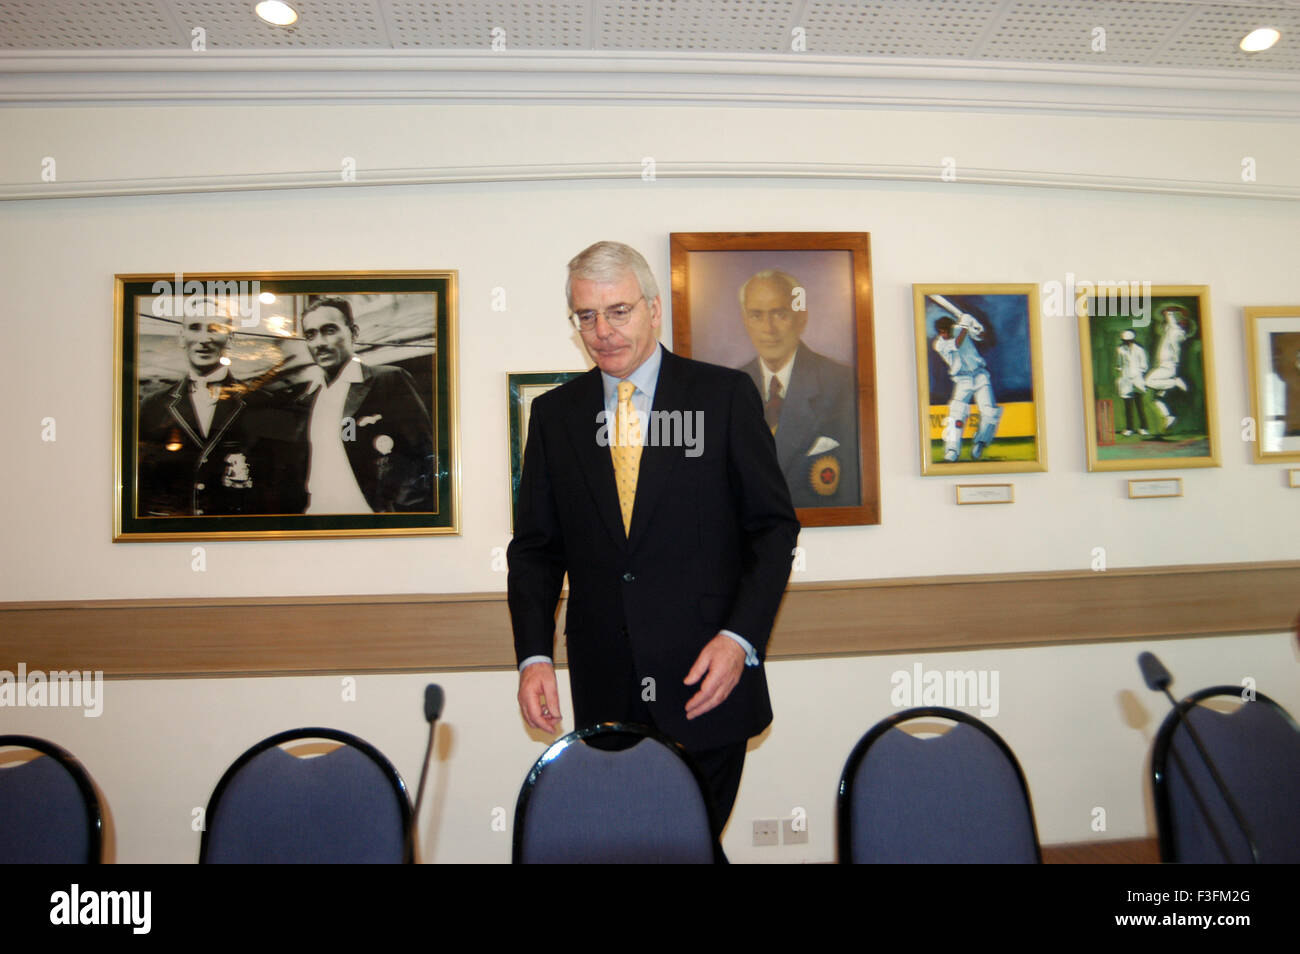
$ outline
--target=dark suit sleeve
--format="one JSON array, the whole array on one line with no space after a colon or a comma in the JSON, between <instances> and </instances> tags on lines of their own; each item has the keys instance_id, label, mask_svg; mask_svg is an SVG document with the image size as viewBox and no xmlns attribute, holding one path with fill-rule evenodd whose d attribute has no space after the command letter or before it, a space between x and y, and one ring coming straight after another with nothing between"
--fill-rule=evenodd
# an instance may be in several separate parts
<instances>
[{"instance_id":1,"label":"dark suit sleeve","mask_svg":"<svg viewBox=\"0 0 1300 954\"><path fill-rule=\"evenodd\" d=\"M725 627L750 641L760 658L764 655L776 613L784 594L800 527L792 505L789 490L777 462L773 437L765 422L758 392L749 377L737 374L732 391L729 432L728 463L742 541L742 576Z\"/></svg>"},{"instance_id":2,"label":"dark suit sleeve","mask_svg":"<svg viewBox=\"0 0 1300 954\"><path fill-rule=\"evenodd\" d=\"M555 614L565 572L563 537L551 487L546 438L544 394L533 403L525 449L513 538L508 548L508 604L511 613L517 663L533 655L554 655Z\"/></svg>"},{"instance_id":3,"label":"dark suit sleeve","mask_svg":"<svg viewBox=\"0 0 1300 954\"><path fill-rule=\"evenodd\" d=\"M429 413L419 395L412 376L403 369L397 367L398 375L389 376L390 393L401 434L400 446L406 457L404 464L395 475L392 488L393 508L398 511L429 511L434 507L435 454L432 442L433 429Z\"/></svg>"}]
</instances>

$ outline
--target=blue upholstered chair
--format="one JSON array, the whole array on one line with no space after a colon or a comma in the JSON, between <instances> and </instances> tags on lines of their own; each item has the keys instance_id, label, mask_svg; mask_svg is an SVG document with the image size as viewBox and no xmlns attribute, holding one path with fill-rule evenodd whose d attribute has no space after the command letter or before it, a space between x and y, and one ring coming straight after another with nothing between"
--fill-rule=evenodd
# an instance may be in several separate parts
<instances>
[{"instance_id":1,"label":"blue upholstered chair","mask_svg":"<svg viewBox=\"0 0 1300 954\"><path fill-rule=\"evenodd\" d=\"M722 857L716 827L698 770L679 746L651 728L625 723L606 723L571 732L550 746L530 770L518 797L513 840L514 863L713 863Z\"/></svg>"},{"instance_id":2,"label":"blue upholstered chair","mask_svg":"<svg viewBox=\"0 0 1300 954\"><path fill-rule=\"evenodd\" d=\"M89 776L77 760L61 747L42 739L21 735L0 735L0 750L11 747L30 750L26 753L0 753L0 863L99 863L101 859L103 822L99 800ZM27 759L32 751L41 754Z\"/></svg>"},{"instance_id":3,"label":"blue upholstered chair","mask_svg":"<svg viewBox=\"0 0 1300 954\"><path fill-rule=\"evenodd\" d=\"M843 863L1040 863L1041 857L1029 794L1018 761L1002 739L982 721L952 708L926 707L904 710L879 722L862 737L849 757L841 778L838 800L839 860ZM919 738L902 730L900 724L927 717L954 720L957 724L935 738Z\"/></svg>"},{"instance_id":4,"label":"blue upholstered chair","mask_svg":"<svg viewBox=\"0 0 1300 954\"><path fill-rule=\"evenodd\" d=\"M1185 698L1168 714L1157 734L1152 753L1153 790L1162 862L1249 863L1255 860L1247 836L1213 780L1186 727L1190 721L1240 811L1261 862L1300 863L1300 730L1288 712L1261 693L1229 714L1199 704L1208 699L1229 697L1241 703L1242 687L1220 686L1204 689Z\"/></svg>"},{"instance_id":5,"label":"blue upholstered chair","mask_svg":"<svg viewBox=\"0 0 1300 954\"><path fill-rule=\"evenodd\" d=\"M410 836L411 808L405 784L389 760L373 746L350 733L324 728L302 728L273 735L250 748L228 768L213 792L207 808L200 849L200 863L402 863L412 861ZM285 743L321 738L342 743L325 754L303 757L280 748Z\"/></svg>"}]
</instances>

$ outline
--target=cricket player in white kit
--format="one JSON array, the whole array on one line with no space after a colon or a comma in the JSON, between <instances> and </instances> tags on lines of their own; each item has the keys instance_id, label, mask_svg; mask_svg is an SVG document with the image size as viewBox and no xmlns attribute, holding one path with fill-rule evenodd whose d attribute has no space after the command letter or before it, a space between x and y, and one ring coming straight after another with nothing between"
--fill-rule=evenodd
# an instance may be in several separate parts
<instances>
[{"instance_id":1,"label":"cricket player in white kit","mask_svg":"<svg viewBox=\"0 0 1300 954\"><path fill-rule=\"evenodd\" d=\"M1179 306L1171 306L1163 310L1166 324L1157 354L1157 366L1146 375L1145 383L1156 395L1154 402L1164 418L1164 426L1167 431L1177 419L1166 403L1166 393L1172 389L1187 391L1187 385L1178 374L1182 344L1187 337L1188 319L1186 310Z\"/></svg>"},{"instance_id":2,"label":"cricket player in white kit","mask_svg":"<svg viewBox=\"0 0 1300 954\"><path fill-rule=\"evenodd\" d=\"M972 343L982 339L985 328L971 315L954 308L944 301L938 301L941 305L961 314L958 320L945 316L938 318L935 325L938 336L934 342L934 349L947 365L953 385L949 408L949 418L943 432L945 462L955 462L959 459L964 429L970 403L973 398L980 410L980 425L975 435L971 453L971 460L979 460L994 438L1001 415L1001 409L996 405L987 364Z\"/></svg>"},{"instance_id":3,"label":"cricket player in white kit","mask_svg":"<svg viewBox=\"0 0 1300 954\"><path fill-rule=\"evenodd\" d=\"M1135 332L1126 329L1121 336L1121 343L1117 350L1116 377L1117 392L1125 407L1126 429L1122 432L1124 436L1133 436L1135 426L1141 435L1148 435L1145 411L1142 404L1141 394L1146 392L1145 376L1148 369L1147 352L1136 341Z\"/></svg>"}]
</instances>

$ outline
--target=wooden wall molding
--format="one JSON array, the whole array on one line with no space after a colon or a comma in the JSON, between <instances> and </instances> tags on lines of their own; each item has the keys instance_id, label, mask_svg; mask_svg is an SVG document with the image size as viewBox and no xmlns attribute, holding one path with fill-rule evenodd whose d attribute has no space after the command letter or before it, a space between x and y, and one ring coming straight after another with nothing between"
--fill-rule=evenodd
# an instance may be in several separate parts
<instances>
[{"instance_id":1,"label":"wooden wall molding","mask_svg":"<svg viewBox=\"0 0 1300 954\"><path fill-rule=\"evenodd\" d=\"M30 670L101 670L111 678L228 676L497 669L514 668L511 630L504 592L466 594L119 600L0 603L0 669L15 672L20 661ZM1300 561L1066 571L790 584L769 650L769 659L852 656L1271 632L1291 629L1300 605Z\"/></svg>"}]
</instances>

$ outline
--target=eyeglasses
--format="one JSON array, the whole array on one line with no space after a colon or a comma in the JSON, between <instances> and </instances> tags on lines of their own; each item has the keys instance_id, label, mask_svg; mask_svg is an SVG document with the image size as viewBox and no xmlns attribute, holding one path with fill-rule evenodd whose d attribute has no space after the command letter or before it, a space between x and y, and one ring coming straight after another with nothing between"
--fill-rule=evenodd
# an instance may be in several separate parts
<instances>
[{"instance_id":1,"label":"eyeglasses","mask_svg":"<svg viewBox=\"0 0 1300 954\"><path fill-rule=\"evenodd\" d=\"M609 326L618 327L625 325L640 302L645 300L643 295L633 302L616 304L602 310L591 310L571 311L568 317L571 323L580 330L587 331L595 327L597 318L602 315Z\"/></svg>"}]
</instances>

